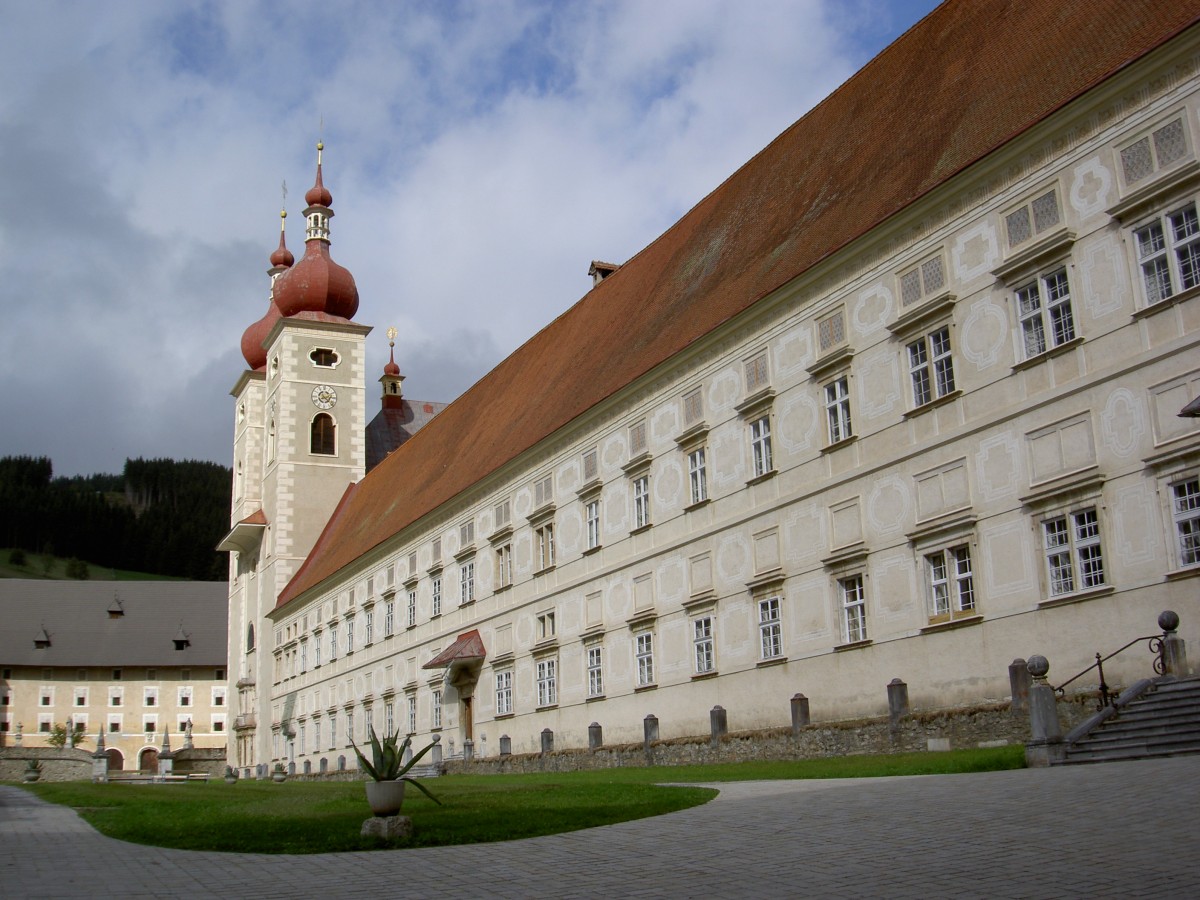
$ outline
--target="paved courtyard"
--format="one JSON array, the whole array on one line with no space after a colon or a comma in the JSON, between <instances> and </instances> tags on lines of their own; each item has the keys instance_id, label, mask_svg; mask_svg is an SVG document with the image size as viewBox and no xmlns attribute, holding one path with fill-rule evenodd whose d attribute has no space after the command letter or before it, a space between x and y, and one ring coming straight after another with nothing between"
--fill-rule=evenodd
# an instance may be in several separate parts
<instances>
[{"instance_id":1,"label":"paved courtyard","mask_svg":"<svg viewBox=\"0 0 1200 900\"><path fill-rule=\"evenodd\" d=\"M70 810L42 803L16 787L0 787L0 894L11 897L342 897L346 896L455 897L966 897L1200 897L1200 855L1195 824L1200 785L1200 756L1066 768L949 776L727 784L708 805L661 817L556 836L490 845L305 856L202 853L142 847L101 837Z\"/></svg>"}]
</instances>

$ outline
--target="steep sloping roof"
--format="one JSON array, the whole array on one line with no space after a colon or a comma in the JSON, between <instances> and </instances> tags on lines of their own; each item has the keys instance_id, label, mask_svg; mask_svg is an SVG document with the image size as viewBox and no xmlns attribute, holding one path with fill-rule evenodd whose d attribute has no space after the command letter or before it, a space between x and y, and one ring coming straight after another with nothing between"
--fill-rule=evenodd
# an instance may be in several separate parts
<instances>
[{"instance_id":1,"label":"steep sloping roof","mask_svg":"<svg viewBox=\"0 0 1200 900\"><path fill-rule=\"evenodd\" d=\"M1200 0L1054 0L957 0L938 7L686 214L680 221L510 356L374 470L344 502L314 550L278 599L281 606L460 493L589 409L860 236L1196 21Z\"/></svg>"},{"instance_id":2,"label":"steep sloping roof","mask_svg":"<svg viewBox=\"0 0 1200 900\"><path fill-rule=\"evenodd\" d=\"M0 579L0 662L7 666L81 667L98 666L197 666L225 668L227 661L228 584L224 582L74 581ZM174 649L181 626L189 644L183 650ZM49 637L49 646L38 650L34 642L44 631ZM116 618L110 617L110 607L124 613Z\"/></svg>"}]
</instances>

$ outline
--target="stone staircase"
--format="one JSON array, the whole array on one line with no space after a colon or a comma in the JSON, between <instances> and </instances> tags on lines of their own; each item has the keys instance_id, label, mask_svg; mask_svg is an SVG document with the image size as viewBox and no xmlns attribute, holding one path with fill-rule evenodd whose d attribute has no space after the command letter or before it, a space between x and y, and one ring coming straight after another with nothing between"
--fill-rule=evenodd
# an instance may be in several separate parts
<instances>
[{"instance_id":1,"label":"stone staircase","mask_svg":"<svg viewBox=\"0 0 1200 900\"><path fill-rule=\"evenodd\" d=\"M430 763L415 766L407 772L407 776L417 778L432 778L439 777L442 773L443 768L440 764Z\"/></svg>"},{"instance_id":2,"label":"stone staircase","mask_svg":"<svg viewBox=\"0 0 1200 900\"><path fill-rule=\"evenodd\" d=\"M1064 764L1076 764L1200 753L1200 677L1181 679L1168 677L1139 682L1121 695L1113 706L1101 711L1068 734L1065 739L1067 746Z\"/></svg>"}]
</instances>

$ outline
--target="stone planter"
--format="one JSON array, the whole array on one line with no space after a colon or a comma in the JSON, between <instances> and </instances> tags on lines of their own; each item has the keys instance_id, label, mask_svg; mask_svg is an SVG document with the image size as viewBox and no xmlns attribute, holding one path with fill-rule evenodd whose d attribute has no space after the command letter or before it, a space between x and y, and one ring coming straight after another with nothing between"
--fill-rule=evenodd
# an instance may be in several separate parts
<instances>
[{"instance_id":1,"label":"stone planter","mask_svg":"<svg viewBox=\"0 0 1200 900\"><path fill-rule=\"evenodd\" d=\"M365 784L367 799L373 813L377 817L387 817L399 815L403 802L405 787L405 781L386 781L378 782L370 781Z\"/></svg>"},{"instance_id":2,"label":"stone planter","mask_svg":"<svg viewBox=\"0 0 1200 900\"><path fill-rule=\"evenodd\" d=\"M272 779L275 783L282 783L286 781L287 777L286 772L281 769L273 770Z\"/></svg>"},{"instance_id":3,"label":"stone planter","mask_svg":"<svg viewBox=\"0 0 1200 900\"><path fill-rule=\"evenodd\" d=\"M34 770L28 769L24 771L22 778L23 782L30 783L38 782L41 774L40 770Z\"/></svg>"},{"instance_id":4,"label":"stone planter","mask_svg":"<svg viewBox=\"0 0 1200 900\"><path fill-rule=\"evenodd\" d=\"M238 779L236 776L225 776L224 779L225 783L232 785L237 783Z\"/></svg>"}]
</instances>

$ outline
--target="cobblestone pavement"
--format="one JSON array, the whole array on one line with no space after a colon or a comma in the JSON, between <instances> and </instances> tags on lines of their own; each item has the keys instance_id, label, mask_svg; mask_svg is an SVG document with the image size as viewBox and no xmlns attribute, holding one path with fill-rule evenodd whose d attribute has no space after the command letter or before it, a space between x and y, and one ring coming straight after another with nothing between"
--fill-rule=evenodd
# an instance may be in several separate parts
<instances>
[{"instance_id":1,"label":"cobblestone pavement","mask_svg":"<svg viewBox=\"0 0 1200 900\"><path fill-rule=\"evenodd\" d=\"M759 782L720 785L720 797L706 805L666 816L556 836L489 845L305 856L206 853L141 847L102 837L70 810L45 804L16 787L0 787L0 895L11 897L342 897L347 896L454 897L862 897L927 898L1191 897L1200 896L1200 856L1195 822L1200 783L1200 756L1051 769L886 779Z\"/></svg>"}]
</instances>

